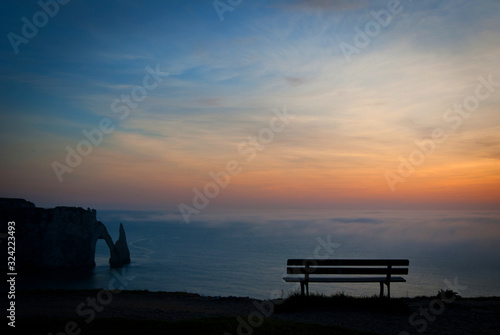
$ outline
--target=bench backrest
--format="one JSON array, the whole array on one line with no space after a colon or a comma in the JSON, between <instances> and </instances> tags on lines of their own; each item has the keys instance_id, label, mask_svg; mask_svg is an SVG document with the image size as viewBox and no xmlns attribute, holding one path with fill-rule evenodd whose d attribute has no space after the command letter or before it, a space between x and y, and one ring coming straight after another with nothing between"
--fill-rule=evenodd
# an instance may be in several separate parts
<instances>
[{"instance_id":1,"label":"bench backrest","mask_svg":"<svg viewBox=\"0 0 500 335\"><path fill-rule=\"evenodd\" d=\"M409 260L405 259L289 259L287 262L287 274L303 274L307 277L310 275L326 275L385 275L389 277L392 275L408 275Z\"/></svg>"}]
</instances>

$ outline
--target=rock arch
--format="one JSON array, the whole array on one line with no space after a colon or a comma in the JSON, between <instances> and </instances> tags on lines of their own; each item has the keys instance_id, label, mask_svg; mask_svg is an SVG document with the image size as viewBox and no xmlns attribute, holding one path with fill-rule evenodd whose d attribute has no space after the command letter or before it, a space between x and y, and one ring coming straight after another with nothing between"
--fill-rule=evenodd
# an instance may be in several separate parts
<instances>
[{"instance_id":1,"label":"rock arch","mask_svg":"<svg viewBox=\"0 0 500 335\"><path fill-rule=\"evenodd\" d=\"M126 239L125 231L121 223L117 243L113 242L104 224L96 219L96 211L92 209L85 209L78 207L57 207L49 209L38 208L32 203L23 199L0 198L0 233L7 233L7 221L16 221L16 264L33 263L36 267L47 268L93 268L95 264L95 248L98 239L104 239L110 251L110 257L109 262L111 267L120 267L130 263L130 255Z\"/></svg>"}]
</instances>

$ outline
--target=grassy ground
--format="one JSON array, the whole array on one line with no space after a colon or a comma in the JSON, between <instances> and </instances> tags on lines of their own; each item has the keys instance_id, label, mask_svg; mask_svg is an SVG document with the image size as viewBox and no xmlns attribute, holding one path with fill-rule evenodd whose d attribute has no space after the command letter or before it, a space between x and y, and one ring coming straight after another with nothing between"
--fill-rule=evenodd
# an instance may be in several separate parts
<instances>
[{"instance_id":1,"label":"grassy ground","mask_svg":"<svg viewBox=\"0 0 500 335\"><path fill-rule=\"evenodd\" d=\"M367 335L367 333L344 329L338 327L299 323L268 318L256 318L252 319L247 316L239 317L222 317L175 322L159 320L140 320L120 318L108 318L96 319L88 325L83 319L19 319L16 325L16 333L59 335L108 334L209 334L225 335L236 334L240 335L279 334L349 335ZM303 297L299 294L293 294L276 306L275 313L283 313L307 310L340 308L345 309L357 309L401 311L407 312L407 306L401 299L380 299L376 297L359 298L340 294L329 296L314 294L308 297ZM144 293L142 290L133 293ZM186 293L177 293L182 296Z\"/></svg>"},{"instance_id":2,"label":"grassy ground","mask_svg":"<svg viewBox=\"0 0 500 335\"><path fill-rule=\"evenodd\" d=\"M285 321L274 318L258 319L253 319L246 315L240 317L228 316L175 322L155 319L145 320L105 317L96 319L87 325L84 319L75 318L71 319L39 318L17 319L15 333L52 335L117 334L208 334L227 335L236 334L240 335L267 334L316 334L367 335L367 333L349 330L333 326L326 326L293 322L298 320ZM411 314L407 298L381 298L377 296L367 297L353 297L340 293L329 296L314 293L307 297L302 297L298 292L281 301L276 301L274 314L319 310L336 310L369 311ZM180 293L168 293L182 296L199 297L197 294ZM65 291L55 291L50 293L55 297L59 294L64 296L69 293ZM130 291L131 294L145 295L148 291ZM34 296L47 293L43 292L30 292ZM448 299L455 292L445 292ZM95 291L89 291L91 296L95 295ZM439 291L437 297L444 292Z\"/></svg>"},{"instance_id":3,"label":"grassy ground","mask_svg":"<svg viewBox=\"0 0 500 335\"><path fill-rule=\"evenodd\" d=\"M291 334L332 335L370 335L368 333L346 330L338 327L303 324L270 319L266 319L262 324L256 327L251 327L247 322L244 326L239 320L248 321L247 316L239 319L232 317L221 317L217 318L175 322L169 322L157 320L104 319L97 319L88 325L82 320L55 320L41 319L19 320L16 326L16 333L23 334L51 334L58 335L62 332L69 335L86 334L100 335L119 334L193 334L223 335L236 334L266 334L287 335Z\"/></svg>"},{"instance_id":4,"label":"grassy ground","mask_svg":"<svg viewBox=\"0 0 500 335\"><path fill-rule=\"evenodd\" d=\"M291 295L282 303L276 306L276 313L283 313L310 310L350 309L363 310L386 311L400 313L409 313L409 309L408 306L404 300L400 298L379 298L378 296L366 297L354 297L340 293L329 296L314 293L307 297L302 296L298 293Z\"/></svg>"}]
</instances>

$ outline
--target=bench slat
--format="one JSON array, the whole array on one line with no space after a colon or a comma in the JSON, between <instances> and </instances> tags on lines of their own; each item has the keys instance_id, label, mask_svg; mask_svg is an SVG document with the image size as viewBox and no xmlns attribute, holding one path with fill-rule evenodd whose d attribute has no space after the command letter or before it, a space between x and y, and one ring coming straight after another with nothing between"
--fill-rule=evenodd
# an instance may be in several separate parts
<instances>
[{"instance_id":1,"label":"bench slat","mask_svg":"<svg viewBox=\"0 0 500 335\"><path fill-rule=\"evenodd\" d=\"M363 274L367 275L380 274L387 274L408 275L408 268L361 268L339 267L333 267L329 268L323 267L312 267L308 268L300 267L287 267L287 274L305 274L307 273L311 275L322 274Z\"/></svg>"},{"instance_id":2,"label":"bench slat","mask_svg":"<svg viewBox=\"0 0 500 335\"><path fill-rule=\"evenodd\" d=\"M288 259L287 264L289 266L305 266L306 264L318 266L390 266L409 266L409 259Z\"/></svg>"},{"instance_id":3,"label":"bench slat","mask_svg":"<svg viewBox=\"0 0 500 335\"><path fill-rule=\"evenodd\" d=\"M346 277L348 278L328 277L310 277L308 282L321 282L325 283L332 282L339 283L346 282L344 283L355 282L386 282L386 277L356 277L352 278ZM289 282L302 282L306 281L304 277L283 277L284 281ZM402 277L391 277L391 282L406 282L406 280Z\"/></svg>"}]
</instances>

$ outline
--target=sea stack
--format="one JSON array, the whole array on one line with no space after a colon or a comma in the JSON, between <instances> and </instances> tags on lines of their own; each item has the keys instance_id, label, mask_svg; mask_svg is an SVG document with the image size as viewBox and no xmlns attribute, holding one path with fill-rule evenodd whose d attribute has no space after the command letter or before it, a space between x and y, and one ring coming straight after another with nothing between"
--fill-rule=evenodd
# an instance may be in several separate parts
<instances>
[{"instance_id":1,"label":"sea stack","mask_svg":"<svg viewBox=\"0 0 500 335\"><path fill-rule=\"evenodd\" d=\"M28 267L58 269L78 269L95 267L95 252L97 240L104 239L110 250L110 267L120 267L130 263L130 255L123 226L120 224L120 236L115 245L104 224L96 219L96 210L77 207L57 207L48 209L38 208L32 203L23 199L0 198L0 232L6 237L8 221L15 221L16 255L16 266L21 270Z\"/></svg>"},{"instance_id":2,"label":"sea stack","mask_svg":"<svg viewBox=\"0 0 500 335\"><path fill-rule=\"evenodd\" d=\"M129 264L131 260L130 259L130 255L127 242L126 237L125 231L122 223L120 223L119 232L119 237L114 245L114 249L111 253L110 264L111 267L120 267L125 264Z\"/></svg>"}]
</instances>

